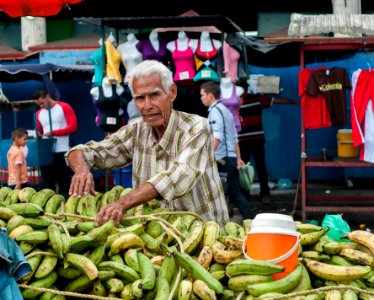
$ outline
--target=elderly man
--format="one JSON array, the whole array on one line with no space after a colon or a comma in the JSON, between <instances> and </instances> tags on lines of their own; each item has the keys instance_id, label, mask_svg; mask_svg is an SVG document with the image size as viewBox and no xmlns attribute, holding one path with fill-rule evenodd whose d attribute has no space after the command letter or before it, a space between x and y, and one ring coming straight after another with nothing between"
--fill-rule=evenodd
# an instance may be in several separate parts
<instances>
[{"instance_id":1,"label":"elderly man","mask_svg":"<svg viewBox=\"0 0 374 300\"><path fill-rule=\"evenodd\" d=\"M142 117L133 120L100 142L91 141L83 145L78 145L66 153L67 162L74 172L69 193L80 196L85 193L95 194L93 177L89 168L108 169L122 167L132 163L133 169L132 179L134 190L110 204L102 208L96 217L96 224L100 225L111 219L115 220L117 227L126 210L155 198L160 199L163 206L168 207L181 211L190 211L199 214L205 221L214 220L222 226L229 221L227 206L214 155L213 138L208 120L200 116L173 110L173 103L177 95L177 87L173 81L171 71L162 63L152 60L145 60L135 67L129 80L129 86L137 108Z\"/></svg>"}]
</instances>

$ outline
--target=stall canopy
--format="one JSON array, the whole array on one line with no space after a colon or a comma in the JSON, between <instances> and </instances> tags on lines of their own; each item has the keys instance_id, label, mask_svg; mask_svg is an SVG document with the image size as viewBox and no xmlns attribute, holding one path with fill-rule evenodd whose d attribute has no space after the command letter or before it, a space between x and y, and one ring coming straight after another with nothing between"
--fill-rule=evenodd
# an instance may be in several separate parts
<instances>
[{"instance_id":1,"label":"stall canopy","mask_svg":"<svg viewBox=\"0 0 374 300\"><path fill-rule=\"evenodd\" d=\"M60 98L60 94L56 86L52 80L52 74L56 72L88 72L93 73L94 68L90 65L57 65L48 63L46 64L26 64L4 65L0 65L0 77L2 82L13 82L29 80L35 79L38 80L41 78L45 85L46 89L52 98L59 100Z\"/></svg>"},{"instance_id":2,"label":"stall canopy","mask_svg":"<svg viewBox=\"0 0 374 300\"><path fill-rule=\"evenodd\" d=\"M70 9L69 4L76 4L81 2L84 0L47 0L49 1L41 0L0 0L0 11L2 11L11 17L20 17L27 16L42 17L53 16L57 14L65 7Z\"/></svg>"}]
</instances>

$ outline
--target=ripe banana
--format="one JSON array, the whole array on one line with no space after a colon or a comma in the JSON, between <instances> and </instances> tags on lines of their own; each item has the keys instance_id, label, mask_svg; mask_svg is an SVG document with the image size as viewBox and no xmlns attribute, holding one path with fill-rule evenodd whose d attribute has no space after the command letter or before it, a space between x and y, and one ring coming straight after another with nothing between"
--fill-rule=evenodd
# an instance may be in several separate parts
<instances>
[{"instance_id":1,"label":"ripe banana","mask_svg":"<svg viewBox=\"0 0 374 300\"><path fill-rule=\"evenodd\" d=\"M237 259L243 256L243 254L242 250L228 250L220 249L220 246L218 246L222 243L216 242L218 243L214 244L212 250L213 254L213 258L215 262L223 264L228 264Z\"/></svg>"},{"instance_id":2,"label":"ripe banana","mask_svg":"<svg viewBox=\"0 0 374 300\"><path fill-rule=\"evenodd\" d=\"M204 281L198 279L193 282L193 293L203 300L216 300L216 295L215 291L208 286Z\"/></svg>"},{"instance_id":3,"label":"ripe banana","mask_svg":"<svg viewBox=\"0 0 374 300\"><path fill-rule=\"evenodd\" d=\"M280 265L274 263L261 260L237 259L227 265L226 270L226 275L229 277L240 275L246 275L250 274L259 275L268 275L284 271L284 267Z\"/></svg>"},{"instance_id":4,"label":"ripe banana","mask_svg":"<svg viewBox=\"0 0 374 300\"><path fill-rule=\"evenodd\" d=\"M17 213L13 210L12 209L0 206L0 219L7 220L8 220L17 215Z\"/></svg>"},{"instance_id":5,"label":"ripe banana","mask_svg":"<svg viewBox=\"0 0 374 300\"><path fill-rule=\"evenodd\" d=\"M300 244L303 246L308 246L316 244L320 238L326 234L329 230L331 228L327 227L326 227L321 230L303 234L301 234L300 239Z\"/></svg>"},{"instance_id":6,"label":"ripe banana","mask_svg":"<svg viewBox=\"0 0 374 300\"><path fill-rule=\"evenodd\" d=\"M30 187L25 187L19 191L18 196L20 202L30 202L32 198L37 192L34 188Z\"/></svg>"},{"instance_id":7,"label":"ripe banana","mask_svg":"<svg viewBox=\"0 0 374 300\"><path fill-rule=\"evenodd\" d=\"M374 258L373 256L359 250L351 249L341 249L341 252L340 250L339 255L355 263L355 264L364 265L373 266L374 262Z\"/></svg>"},{"instance_id":8,"label":"ripe banana","mask_svg":"<svg viewBox=\"0 0 374 300\"><path fill-rule=\"evenodd\" d=\"M304 258L304 260L309 271L313 273L316 276L323 279L335 281L349 281L361 278L371 271L371 266L360 266L356 265L350 266L346 266L334 265Z\"/></svg>"},{"instance_id":9,"label":"ripe banana","mask_svg":"<svg viewBox=\"0 0 374 300\"><path fill-rule=\"evenodd\" d=\"M98 275L98 270L95 264L88 258L80 254L72 253L67 253L65 258L68 263L72 266L78 269L84 274L91 280L97 279Z\"/></svg>"},{"instance_id":10,"label":"ripe banana","mask_svg":"<svg viewBox=\"0 0 374 300\"><path fill-rule=\"evenodd\" d=\"M370 232L368 232L364 230L355 230L345 235L345 238L347 238L354 242L361 244L369 248L373 256L374 254L374 234Z\"/></svg>"},{"instance_id":11,"label":"ripe banana","mask_svg":"<svg viewBox=\"0 0 374 300\"><path fill-rule=\"evenodd\" d=\"M12 230L9 234L9 237L12 239L16 239L22 235L28 233L32 232L33 230L34 229L30 226L26 224L24 225L20 225Z\"/></svg>"},{"instance_id":12,"label":"ripe banana","mask_svg":"<svg viewBox=\"0 0 374 300\"><path fill-rule=\"evenodd\" d=\"M243 243L243 239L239 238L235 238L230 236L221 236L219 239L220 243L221 242L227 247L231 249L242 250Z\"/></svg>"},{"instance_id":13,"label":"ripe banana","mask_svg":"<svg viewBox=\"0 0 374 300\"><path fill-rule=\"evenodd\" d=\"M198 220L195 220L193 224L191 226L189 233L186 238L183 242L183 247L186 253L190 253L195 249L202 239L203 238L204 230L204 223Z\"/></svg>"},{"instance_id":14,"label":"ripe banana","mask_svg":"<svg viewBox=\"0 0 374 300\"><path fill-rule=\"evenodd\" d=\"M203 240L202 245L211 247L215 244L220 234L220 227L218 223L214 221L207 221L204 225Z\"/></svg>"},{"instance_id":15,"label":"ripe banana","mask_svg":"<svg viewBox=\"0 0 374 300\"><path fill-rule=\"evenodd\" d=\"M190 300L193 292L193 286L192 282L188 279L184 279L180 282L178 290L178 300Z\"/></svg>"},{"instance_id":16,"label":"ripe banana","mask_svg":"<svg viewBox=\"0 0 374 300\"><path fill-rule=\"evenodd\" d=\"M198 257L198 263L208 270L213 258L213 252L211 248L207 245L203 247Z\"/></svg>"},{"instance_id":17,"label":"ripe banana","mask_svg":"<svg viewBox=\"0 0 374 300\"><path fill-rule=\"evenodd\" d=\"M121 252L124 250L131 248L144 247L144 243L142 239L136 234L132 232L125 232L122 234L113 241L110 247L110 251L112 254L116 254Z\"/></svg>"},{"instance_id":18,"label":"ripe banana","mask_svg":"<svg viewBox=\"0 0 374 300\"><path fill-rule=\"evenodd\" d=\"M300 263L296 268L284 277L275 281L259 283L251 284L247 286L247 292L251 295L257 297L261 296L262 294L269 293L282 293L284 294L289 292L295 288L298 284L301 279L302 271L302 267Z\"/></svg>"},{"instance_id":19,"label":"ripe banana","mask_svg":"<svg viewBox=\"0 0 374 300\"><path fill-rule=\"evenodd\" d=\"M19 215L17 215L14 213L15 214L13 217L9 218L8 222L6 223L7 229L9 233L15 228L21 225L25 225L27 224L25 218ZM4 207L0 207L0 212L1 210ZM10 211L13 213L13 211L9 210Z\"/></svg>"},{"instance_id":20,"label":"ripe banana","mask_svg":"<svg viewBox=\"0 0 374 300\"><path fill-rule=\"evenodd\" d=\"M238 291L245 291L248 285L251 284L265 282L269 282L274 280L272 276L270 275L237 275L239 276L234 276L229 279L228 281L228 285L229 289L230 289L237 292Z\"/></svg>"}]
</instances>

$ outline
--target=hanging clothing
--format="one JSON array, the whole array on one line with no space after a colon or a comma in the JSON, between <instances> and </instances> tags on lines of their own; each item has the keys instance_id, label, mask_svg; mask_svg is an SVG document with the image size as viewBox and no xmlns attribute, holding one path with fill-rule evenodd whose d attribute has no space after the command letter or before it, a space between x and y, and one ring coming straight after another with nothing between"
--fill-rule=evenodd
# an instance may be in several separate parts
<instances>
[{"instance_id":1,"label":"hanging clothing","mask_svg":"<svg viewBox=\"0 0 374 300\"><path fill-rule=\"evenodd\" d=\"M136 44L136 48L137 48L139 52L141 52L143 60L148 60L150 59L159 61L166 65L168 64L167 60L168 56L167 43L166 41L159 40L159 49L157 50L154 48L151 42L148 37L148 39L141 40Z\"/></svg>"},{"instance_id":2,"label":"hanging clothing","mask_svg":"<svg viewBox=\"0 0 374 300\"><path fill-rule=\"evenodd\" d=\"M349 80L348 75L345 69L336 67L331 69L325 70L320 70L314 71L311 75L306 88L306 93L313 97L317 96L320 92L325 98L326 104L330 114L331 120L332 125L342 125L346 124L346 100L345 89L351 89L351 84Z\"/></svg>"},{"instance_id":3,"label":"hanging clothing","mask_svg":"<svg viewBox=\"0 0 374 300\"><path fill-rule=\"evenodd\" d=\"M114 46L110 41L106 41L105 43L106 49L106 56L107 60L106 69L106 77L107 77L111 80L117 80L117 82L121 82L122 80L122 76L119 70L120 65L122 61L121 60L121 54Z\"/></svg>"},{"instance_id":4,"label":"hanging clothing","mask_svg":"<svg viewBox=\"0 0 374 300\"><path fill-rule=\"evenodd\" d=\"M327 70L327 67L322 67L313 69L305 68L299 72L298 77L299 81L298 92L301 99L301 104L303 125L305 129L314 129L327 127L331 126L331 121L330 114L327 108L325 99L323 95L319 93L315 96L311 96L307 94L305 90L311 75L314 71L321 70Z\"/></svg>"},{"instance_id":5,"label":"hanging clothing","mask_svg":"<svg viewBox=\"0 0 374 300\"><path fill-rule=\"evenodd\" d=\"M236 49L232 47L225 41L223 43L223 48L224 68L224 76L230 78L232 82L236 82L238 79L238 63L240 58L240 54Z\"/></svg>"},{"instance_id":6,"label":"hanging clothing","mask_svg":"<svg viewBox=\"0 0 374 300\"><path fill-rule=\"evenodd\" d=\"M374 163L374 111L373 107L374 91L374 74L372 71L359 69L354 71L352 75L351 109L352 136L353 144L356 147L361 146L359 158L364 161Z\"/></svg>"},{"instance_id":7,"label":"hanging clothing","mask_svg":"<svg viewBox=\"0 0 374 300\"><path fill-rule=\"evenodd\" d=\"M218 53L217 49L215 47L212 39L210 40L212 45L212 50L207 52L201 51L200 46L200 40L199 38L196 50L194 56L197 73L194 78L194 81L204 80L208 80L219 81L219 77L215 70L216 66L216 60Z\"/></svg>"},{"instance_id":8,"label":"hanging clothing","mask_svg":"<svg viewBox=\"0 0 374 300\"><path fill-rule=\"evenodd\" d=\"M193 50L189 47L188 47L184 50L178 50L178 40L174 40L175 49L172 53L172 56L175 67L176 68L174 76L174 81L188 80L193 79L196 73L195 69L194 60L194 55ZM188 41L188 45L190 41L190 39L189 38Z\"/></svg>"},{"instance_id":9,"label":"hanging clothing","mask_svg":"<svg viewBox=\"0 0 374 300\"><path fill-rule=\"evenodd\" d=\"M223 98L222 93L221 94L220 101L229 109L232 114L234 118L234 122L235 126L237 132L240 132L241 128L240 120L239 116L240 104L240 99L237 95L236 92L236 88L237 88L233 83L232 88L232 92L230 97L228 98Z\"/></svg>"},{"instance_id":10,"label":"hanging clothing","mask_svg":"<svg viewBox=\"0 0 374 300\"><path fill-rule=\"evenodd\" d=\"M97 86L101 85L104 77L105 69L105 56L106 54L105 49L102 45L91 57L91 61L94 65L94 69L93 84Z\"/></svg>"},{"instance_id":11,"label":"hanging clothing","mask_svg":"<svg viewBox=\"0 0 374 300\"><path fill-rule=\"evenodd\" d=\"M17 282L21 282L23 277L32 272L32 270L23 253L15 241L10 238L7 233L7 229L4 227L0 227L0 299L19 300L24 300L18 286Z\"/></svg>"}]
</instances>

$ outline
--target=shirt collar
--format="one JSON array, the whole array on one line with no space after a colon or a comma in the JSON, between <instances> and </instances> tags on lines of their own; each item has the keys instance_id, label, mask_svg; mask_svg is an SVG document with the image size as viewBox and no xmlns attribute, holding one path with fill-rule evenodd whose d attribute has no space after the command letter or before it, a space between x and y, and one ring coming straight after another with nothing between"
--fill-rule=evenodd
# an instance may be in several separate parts
<instances>
[{"instance_id":1,"label":"shirt collar","mask_svg":"<svg viewBox=\"0 0 374 300\"><path fill-rule=\"evenodd\" d=\"M208 108L208 112L209 112L216 106L221 102L218 100L216 101Z\"/></svg>"},{"instance_id":2,"label":"shirt collar","mask_svg":"<svg viewBox=\"0 0 374 300\"><path fill-rule=\"evenodd\" d=\"M166 129L159 143L160 147L161 147L166 150L172 143L172 138L176 133L178 126L178 122L179 118L177 112L173 109L171 113L167 128ZM155 137L153 143L157 143Z\"/></svg>"}]
</instances>

